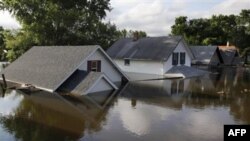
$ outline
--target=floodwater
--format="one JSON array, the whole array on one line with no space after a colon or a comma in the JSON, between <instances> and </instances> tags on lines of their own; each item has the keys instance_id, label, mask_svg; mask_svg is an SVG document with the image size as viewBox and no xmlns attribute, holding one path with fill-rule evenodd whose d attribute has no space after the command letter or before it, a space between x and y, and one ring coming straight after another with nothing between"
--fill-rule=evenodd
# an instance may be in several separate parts
<instances>
[{"instance_id":1,"label":"floodwater","mask_svg":"<svg viewBox=\"0 0 250 141\"><path fill-rule=\"evenodd\" d=\"M79 97L65 96L38 91L30 93L26 93L21 91L8 90L0 98L0 141L10 141L14 140L33 141L69 141L73 140L108 141L138 141L164 141L168 140L181 141L212 141L223 140L223 125L228 124L250 124L250 108L248 107L250 102L250 69L244 68L229 68L219 69L212 74L197 78L178 80L161 80L137 82L131 82L127 85L118 93L102 93Z\"/></svg>"}]
</instances>

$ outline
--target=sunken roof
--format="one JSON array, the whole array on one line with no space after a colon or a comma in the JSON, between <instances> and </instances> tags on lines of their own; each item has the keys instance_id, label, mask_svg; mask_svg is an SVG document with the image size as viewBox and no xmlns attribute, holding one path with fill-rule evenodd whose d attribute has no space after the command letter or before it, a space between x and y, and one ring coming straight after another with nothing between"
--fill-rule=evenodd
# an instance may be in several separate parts
<instances>
[{"instance_id":1,"label":"sunken roof","mask_svg":"<svg viewBox=\"0 0 250 141\"><path fill-rule=\"evenodd\" d=\"M233 64L234 58L239 56L238 51L238 49L234 46L218 46L220 51L220 53L222 57L223 61L225 65L231 65Z\"/></svg>"},{"instance_id":2,"label":"sunken roof","mask_svg":"<svg viewBox=\"0 0 250 141\"><path fill-rule=\"evenodd\" d=\"M133 38L124 38L117 41L107 50L107 53L111 58L116 59L120 59L129 58L133 59L154 60L167 60L182 39L182 37L180 36L165 36L161 37L149 37L141 38L135 41L134 40Z\"/></svg>"},{"instance_id":3,"label":"sunken roof","mask_svg":"<svg viewBox=\"0 0 250 141\"><path fill-rule=\"evenodd\" d=\"M217 49L217 46L190 46L190 48L195 57L195 61L196 60L207 62L209 63L215 53Z\"/></svg>"},{"instance_id":4,"label":"sunken roof","mask_svg":"<svg viewBox=\"0 0 250 141\"><path fill-rule=\"evenodd\" d=\"M50 47L42 46L38 47L33 47L2 71L5 75L6 79L9 81L18 83L31 84L39 88L51 91L55 91L80 65L83 61L85 59L94 51L100 47L98 46L48 46Z\"/></svg>"},{"instance_id":5,"label":"sunken roof","mask_svg":"<svg viewBox=\"0 0 250 141\"><path fill-rule=\"evenodd\" d=\"M218 47L216 46L190 46L190 48L192 52L193 53L195 58L192 62L194 62L199 63L197 62L204 64L209 64L211 61L214 55L218 49Z\"/></svg>"},{"instance_id":6,"label":"sunken roof","mask_svg":"<svg viewBox=\"0 0 250 141\"><path fill-rule=\"evenodd\" d=\"M65 81L63 85L60 86L59 90L65 91L69 92L73 94L85 94L94 84L101 76L102 78L103 73L99 72L90 72L79 70L77 70L73 75L68 78L69 79Z\"/></svg>"},{"instance_id":7,"label":"sunken roof","mask_svg":"<svg viewBox=\"0 0 250 141\"><path fill-rule=\"evenodd\" d=\"M195 68L186 66L173 66L171 69L166 72L166 74L180 73L186 78L201 76L209 73L209 72Z\"/></svg>"}]
</instances>

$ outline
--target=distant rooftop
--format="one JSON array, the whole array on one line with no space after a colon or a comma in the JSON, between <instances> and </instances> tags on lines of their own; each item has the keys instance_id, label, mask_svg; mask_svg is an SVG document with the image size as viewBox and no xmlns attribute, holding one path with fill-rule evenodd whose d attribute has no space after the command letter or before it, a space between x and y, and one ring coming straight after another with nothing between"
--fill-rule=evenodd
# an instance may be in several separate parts
<instances>
[{"instance_id":1,"label":"distant rooftop","mask_svg":"<svg viewBox=\"0 0 250 141\"><path fill-rule=\"evenodd\" d=\"M218 46L220 50L226 51L226 50L230 51L228 50L237 50L239 49L235 46Z\"/></svg>"},{"instance_id":2,"label":"distant rooftop","mask_svg":"<svg viewBox=\"0 0 250 141\"><path fill-rule=\"evenodd\" d=\"M210 61L214 54L215 54L217 47L218 46L190 46L190 48L192 51L194 55L196 60L204 61L208 60L206 61Z\"/></svg>"},{"instance_id":3,"label":"distant rooftop","mask_svg":"<svg viewBox=\"0 0 250 141\"><path fill-rule=\"evenodd\" d=\"M140 38L137 40L132 39L134 38L124 38L117 41L109 48L107 52L109 56L114 59L122 59L126 58L148 60L167 60L168 58L172 53L182 39L182 37L180 36L163 36L161 37L150 37Z\"/></svg>"}]
</instances>

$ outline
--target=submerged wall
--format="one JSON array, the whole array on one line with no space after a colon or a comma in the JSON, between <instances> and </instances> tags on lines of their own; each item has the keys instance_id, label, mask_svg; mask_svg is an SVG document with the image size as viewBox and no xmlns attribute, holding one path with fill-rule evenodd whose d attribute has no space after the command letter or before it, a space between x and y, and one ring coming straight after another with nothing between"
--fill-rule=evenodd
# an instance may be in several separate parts
<instances>
[{"instance_id":1,"label":"submerged wall","mask_svg":"<svg viewBox=\"0 0 250 141\"><path fill-rule=\"evenodd\" d=\"M139 73L150 74L163 75L163 63L160 61L155 61L139 60L130 60L130 64L129 65L125 65L125 63L123 59L115 59L114 62L120 67L122 71L129 72Z\"/></svg>"}]
</instances>

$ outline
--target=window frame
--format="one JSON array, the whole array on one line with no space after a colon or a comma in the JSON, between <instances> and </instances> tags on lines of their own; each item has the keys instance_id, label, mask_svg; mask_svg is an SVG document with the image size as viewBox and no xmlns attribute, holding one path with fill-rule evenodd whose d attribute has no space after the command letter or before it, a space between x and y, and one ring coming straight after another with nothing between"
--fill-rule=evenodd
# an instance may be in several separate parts
<instances>
[{"instance_id":1,"label":"window frame","mask_svg":"<svg viewBox=\"0 0 250 141\"><path fill-rule=\"evenodd\" d=\"M87 69L88 72L92 71L93 72L101 72L101 60L88 60L87 65L88 68Z\"/></svg>"},{"instance_id":2,"label":"window frame","mask_svg":"<svg viewBox=\"0 0 250 141\"><path fill-rule=\"evenodd\" d=\"M184 52L180 52L180 65L185 65L186 61L186 53Z\"/></svg>"},{"instance_id":3,"label":"window frame","mask_svg":"<svg viewBox=\"0 0 250 141\"><path fill-rule=\"evenodd\" d=\"M177 52L173 52L172 55L172 65L177 66L179 61L179 53Z\"/></svg>"}]
</instances>

